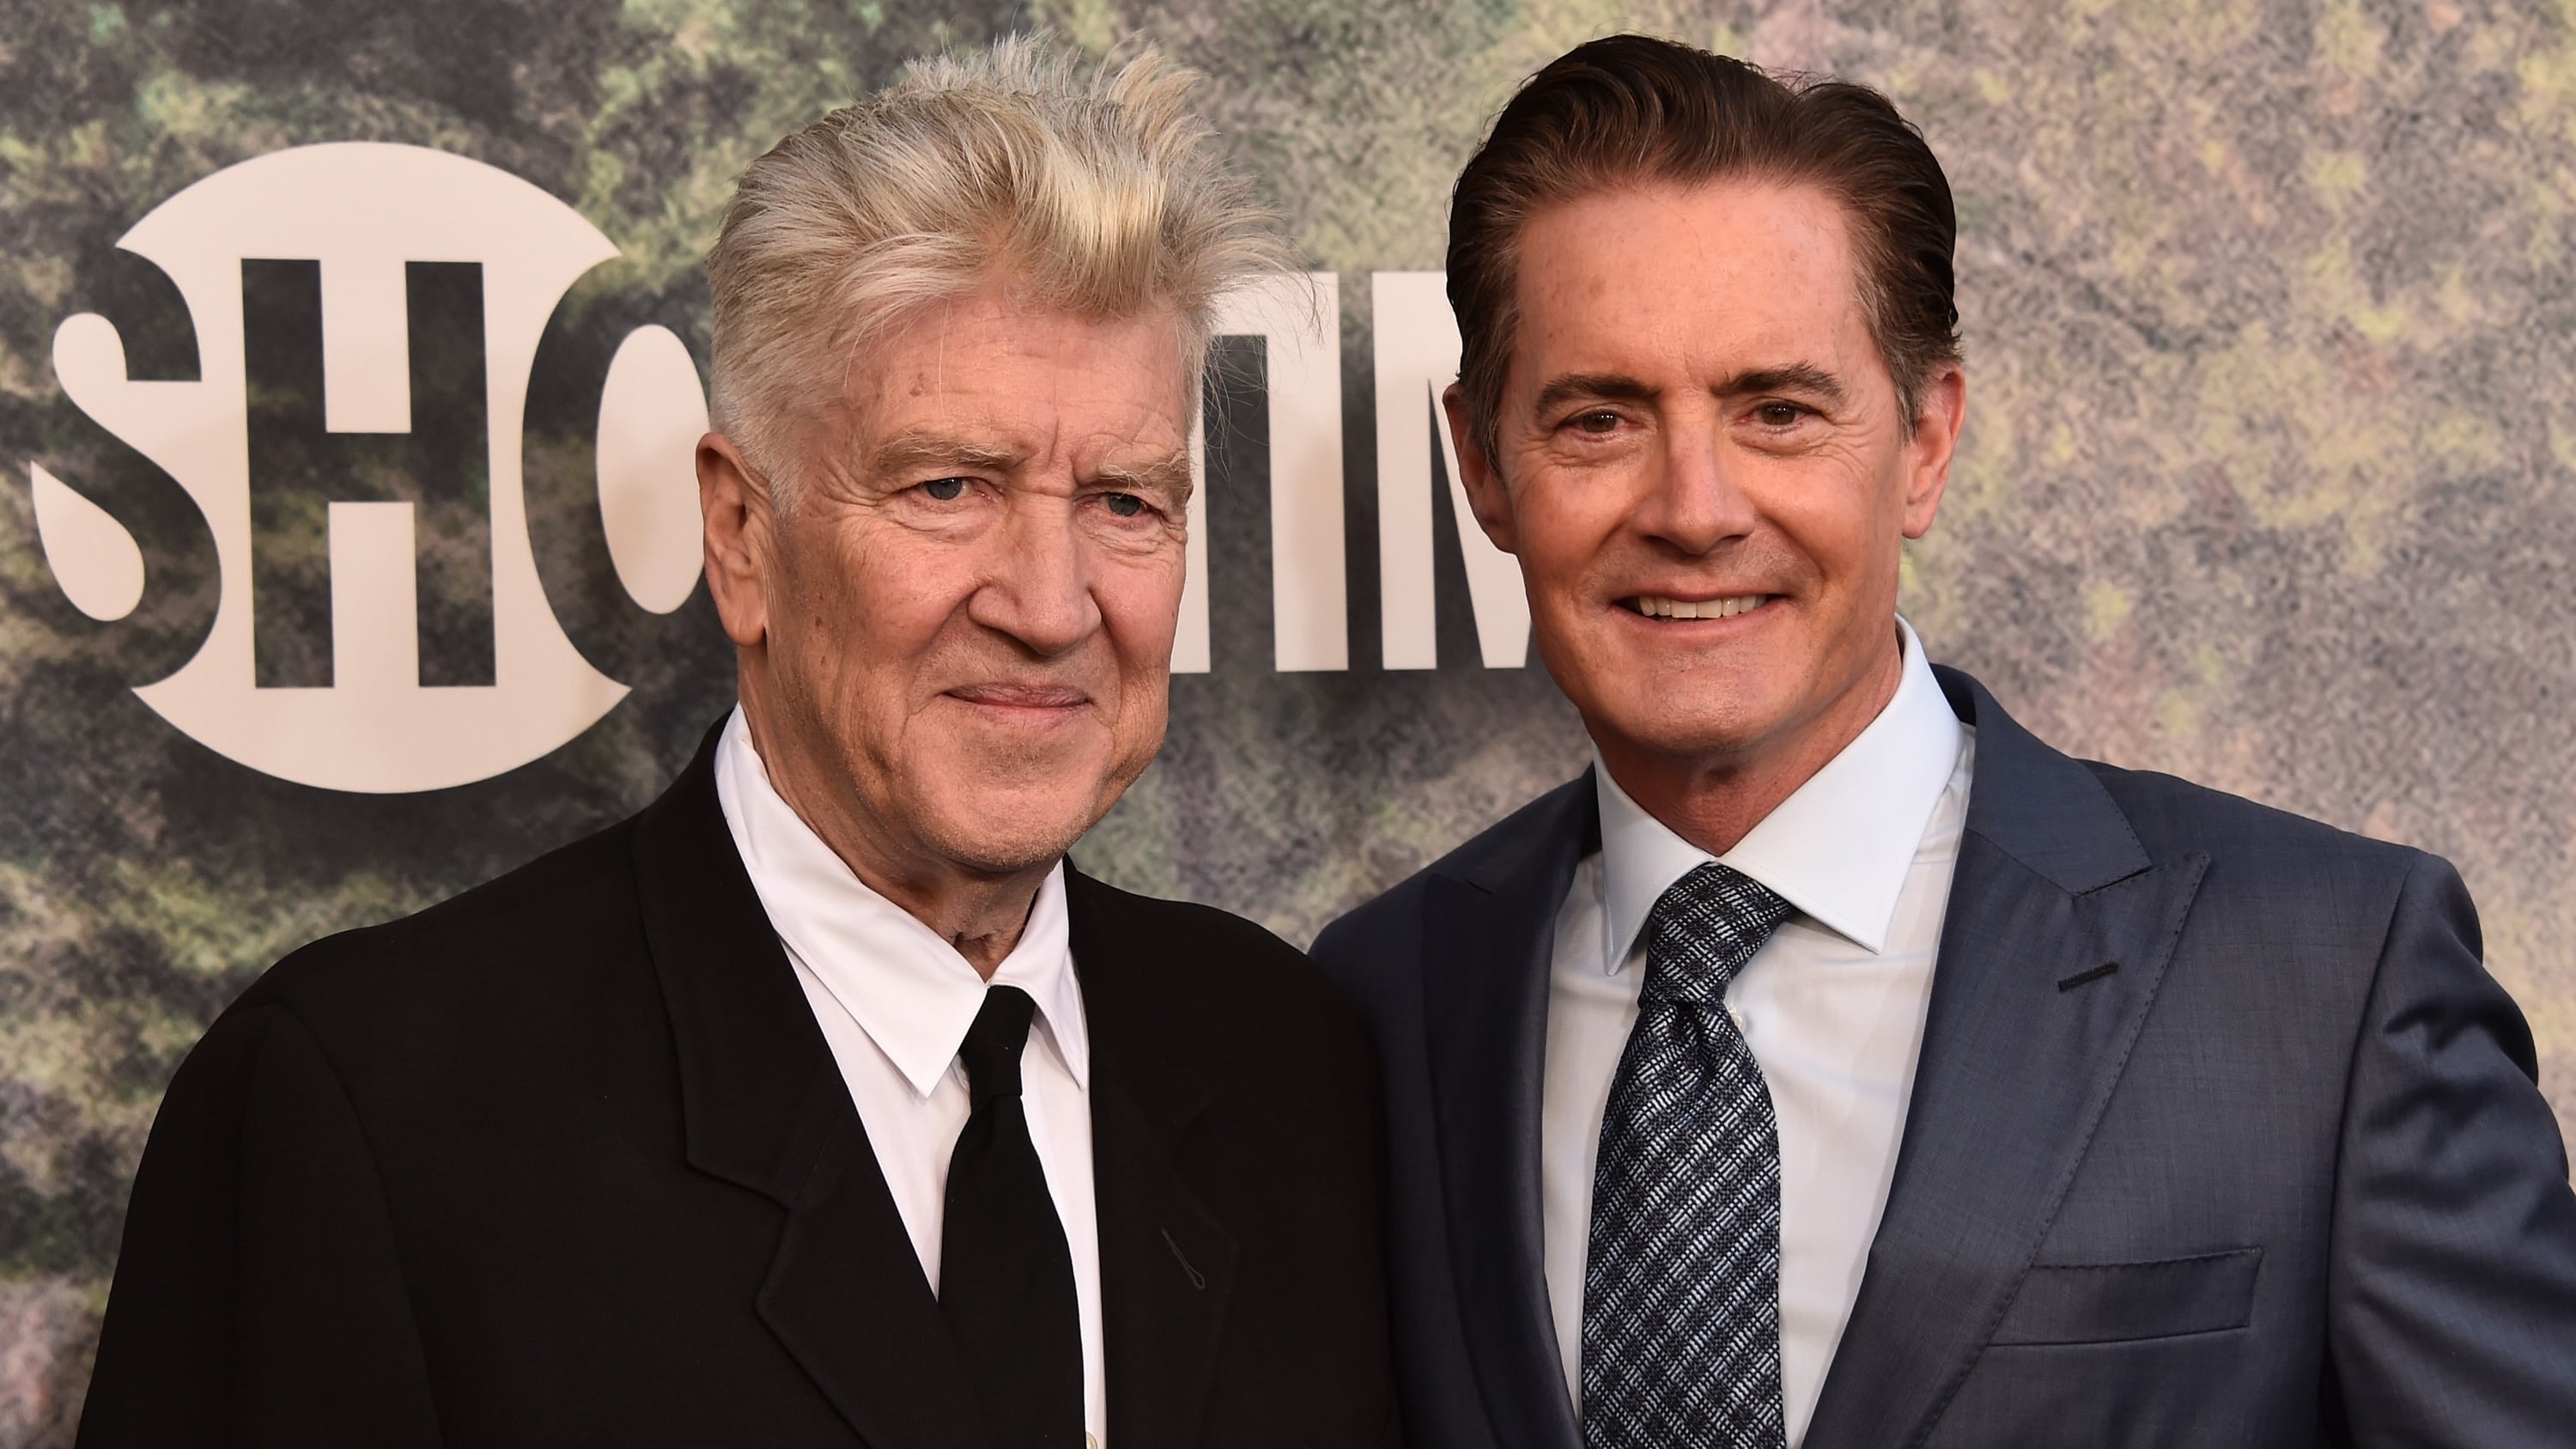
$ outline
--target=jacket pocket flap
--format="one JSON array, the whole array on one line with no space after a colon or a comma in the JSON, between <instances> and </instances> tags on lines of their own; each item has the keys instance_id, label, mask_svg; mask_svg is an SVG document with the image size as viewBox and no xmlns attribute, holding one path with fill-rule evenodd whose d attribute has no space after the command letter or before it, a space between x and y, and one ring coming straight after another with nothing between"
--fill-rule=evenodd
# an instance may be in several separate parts
<instances>
[{"instance_id":1,"label":"jacket pocket flap","mask_svg":"<svg viewBox=\"0 0 2576 1449\"><path fill-rule=\"evenodd\" d=\"M2250 1322L2262 1249L2246 1248L2181 1258L2133 1263L2044 1265L2032 1267L1992 1341L1997 1346L2102 1343L2169 1337L2239 1328Z\"/></svg>"}]
</instances>

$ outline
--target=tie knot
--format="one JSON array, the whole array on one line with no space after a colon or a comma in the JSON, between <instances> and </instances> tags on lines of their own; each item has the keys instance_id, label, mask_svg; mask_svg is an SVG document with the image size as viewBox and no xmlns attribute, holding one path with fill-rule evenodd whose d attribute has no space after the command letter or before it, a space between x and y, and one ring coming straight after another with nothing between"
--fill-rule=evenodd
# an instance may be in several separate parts
<instances>
[{"instance_id":1,"label":"tie knot","mask_svg":"<svg viewBox=\"0 0 2576 1449\"><path fill-rule=\"evenodd\" d=\"M984 1001L960 1046L958 1055L968 1074L971 1100L977 1110L994 1099L1021 1095L1021 1056L1029 1034L1035 1008L1033 999L1017 987L1000 985L988 987Z\"/></svg>"},{"instance_id":2,"label":"tie knot","mask_svg":"<svg viewBox=\"0 0 2576 1449\"><path fill-rule=\"evenodd\" d=\"M1643 993L1647 998L1680 1001L1715 1011L1722 1008L1726 986L1794 909L1784 898L1740 872L1712 860L1692 870L1660 896L1647 920L1648 961Z\"/></svg>"}]
</instances>

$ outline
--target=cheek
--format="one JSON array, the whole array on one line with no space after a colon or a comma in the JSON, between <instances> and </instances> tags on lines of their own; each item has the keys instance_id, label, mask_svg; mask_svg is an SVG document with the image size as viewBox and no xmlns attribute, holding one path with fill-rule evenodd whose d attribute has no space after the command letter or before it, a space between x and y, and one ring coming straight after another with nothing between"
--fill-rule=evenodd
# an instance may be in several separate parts
<instances>
[{"instance_id":1,"label":"cheek","mask_svg":"<svg viewBox=\"0 0 2576 1449\"><path fill-rule=\"evenodd\" d=\"M1127 685L1147 695L1161 697L1171 673L1171 659L1177 631L1171 619L1120 621L1112 617L1106 630L1114 660L1111 666Z\"/></svg>"},{"instance_id":2,"label":"cheek","mask_svg":"<svg viewBox=\"0 0 2576 1449\"><path fill-rule=\"evenodd\" d=\"M1186 580L1186 547L1179 539L1170 539L1149 548L1102 549L1095 557L1091 589L1106 631L1122 656L1149 656L1157 667L1166 666Z\"/></svg>"},{"instance_id":3,"label":"cheek","mask_svg":"<svg viewBox=\"0 0 2576 1449\"><path fill-rule=\"evenodd\" d=\"M807 670L831 664L835 652L831 646L836 621L849 615L848 571L828 547L817 546L816 540L798 535L779 551L776 585L768 599L773 650L780 648Z\"/></svg>"},{"instance_id":4,"label":"cheek","mask_svg":"<svg viewBox=\"0 0 2576 1449\"><path fill-rule=\"evenodd\" d=\"M1094 593L1110 655L1104 666L1112 678L1100 682L1115 689L1116 698L1109 726L1122 754L1160 742L1167 722L1170 668L1185 570L1178 558L1166 566L1147 560L1131 560L1102 570L1095 578Z\"/></svg>"},{"instance_id":5,"label":"cheek","mask_svg":"<svg viewBox=\"0 0 2576 1449\"><path fill-rule=\"evenodd\" d=\"M1878 479L1843 477L1829 480L1809 477L1789 481L1760 501L1761 512L1826 589L1837 593L1868 592L1883 584L1891 585L1901 534L1902 500Z\"/></svg>"},{"instance_id":6,"label":"cheek","mask_svg":"<svg viewBox=\"0 0 2576 1449\"><path fill-rule=\"evenodd\" d=\"M1568 486L1571 480L1549 479L1523 490L1514 500L1518 557L1533 592L1543 597L1585 592L1587 578L1605 561L1625 513L1624 499L1610 486Z\"/></svg>"},{"instance_id":7,"label":"cheek","mask_svg":"<svg viewBox=\"0 0 2576 1449\"><path fill-rule=\"evenodd\" d=\"M957 566L956 551L917 537L890 536L873 529L851 529L831 540L831 546L808 549L801 555L791 595L801 647L797 651L818 681L836 682L840 694L872 692L886 675L905 671L936 644L945 624L971 590L971 576Z\"/></svg>"}]
</instances>

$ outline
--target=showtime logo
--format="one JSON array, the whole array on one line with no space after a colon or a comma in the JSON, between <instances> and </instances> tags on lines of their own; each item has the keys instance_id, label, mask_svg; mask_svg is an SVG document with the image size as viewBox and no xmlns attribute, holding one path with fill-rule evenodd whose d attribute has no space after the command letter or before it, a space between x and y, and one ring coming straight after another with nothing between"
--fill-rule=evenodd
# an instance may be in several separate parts
<instances>
[{"instance_id":1,"label":"showtime logo","mask_svg":"<svg viewBox=\"0 0 2576 1449\"><path fill-rule=\"evenodd\" d=\"M371 794L431 790L483 780L539 758L584 733L628 692L578 650L549 605L530 534L521 436L532 371L558 303L618 248L570 207L527 182L474 160L424 148L352 142L284 150L218 171L169 198L118 241L175 283L195 330L198 372L190 381L134 378L116 324L87 312L58 326L52 360L63 393L82 414L173 479L204 519L219 573L211 626L192 658L136 695L189 737L245 766L310 786ZM1517 668L1526 657L1529 622L1516 569L1471 524L1435 397L1454 376L1459 343L1437 272L1372 274L1383 661L1390 670L1433 667L1433 450L1442 454L1484 665ZM1227 300L1217 333L1263 342L1268 392L1274 667L1287 672L1349 668L1338 279L1250 285ZM625 335L600 383L595 437L598 522L618 585L639 610L669 615L694 594L701 559L692 455L707 418L701 378L679 336L650 324ZM28 465L47 563L73 607L99 621L125 618L145 595L145 554L124 527L69 480ZM1204 487L1192 497L1189 569L1174 657L1178 673L1210 668Z\"/></svg>"},{"instance_id":2,"label":"showtime logo","mask_svg":"<svg viewBox=\"0 0 2576 1449\"><path fill-rule=\"evenodd\" d=\"M221 580L212 630L192 660L136 694L169 723L220 754L274 776L328 789L379 793L430 790L495 776L566 744L613 708L627 691L577 652L547 605L526 527L520 429L532 363L548 317L576 280L618 250L574 210L525 181L467 158L417 147L338 143L277 152L216 172L166 200L119 240L176 284L196 330L200 373L196 381L132 381L117 328L95 313L67 318L54 336L54 372L74 405L184 486L211 529ZM669 612L688 598L699 568L691 453L707 414L696 368L676 335L651 327L626 338L601 400L600 506L621 581L642 607ZM46 555L68 598L92 618L122 618L143 595L143 560L131 537L70 485L32 467L36 512ZM317 599L253 549L255 508L306 501L319 488L325 515L304 531L327 539L327 595ZM260 657L261 619L311 618L327 638L284 660ZM419 519L476 492L484 527L424 540ZM283 496L259 466L289 447L328 470ZM320 416L249 422L256 390L318 399ZM420 585L432 561L467 579L463 600L426 616ZM440 476L384 444L404 434L441 444ZM415 366L430 347L481 360L481 368ZM416 402L438 410L441 436L415 431ZM424 669L424 635L453 644Z\"/></svg>"}]
</instances>

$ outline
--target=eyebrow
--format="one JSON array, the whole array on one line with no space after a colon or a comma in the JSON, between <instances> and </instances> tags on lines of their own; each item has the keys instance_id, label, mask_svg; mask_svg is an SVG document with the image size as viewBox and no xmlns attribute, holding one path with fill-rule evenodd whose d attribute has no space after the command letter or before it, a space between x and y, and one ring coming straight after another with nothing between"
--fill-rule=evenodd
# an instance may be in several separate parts
<instances>
[{"instance_id":1,"label":"eyebrow","mask_svg":"<svg viewBox=\"0 0 2576 1449\"><path fill-rule=\"evenodd\" d=\"M1580 399L1608 399L1638 401L1651 401L1659 395L1659 390L1631 377L1615 374L1564 374L1551 379L1541 388L1534 402L1534 412L1545 413L1564 403Z\"/></svg>"},{"instance_id":2,"label":"eyebrow","mask_svg":"<svg viewBox=\"0 0 2576 1449\"><path fill-rule=\"evenodd\" d=\"M1091 481L1118 491L1163 494L1177 505L1186 503L1193 490L1193 479L1187 454L1176 452L1158 460L1135 466L1107 465L1096 470Z\"/></svg>"},{"instance_id":3,"label":"eyebrow","mask_svg":"<svg viewBox=\"0 0 2576 1449\"><path fill-rule=\"evenodd\" d=\"M1011 450L978 444L936 433L909 430L885 441L870 457L870 472L878 477L946 468L969 470L1008 471L1020 465L1022 456Z\"/></svg>"},{"instance_id":4,"label":"eyebrow","mask_svg":"<svg viewBox=\"0 0 2576 1449\"><path fill-rule=\"evenodd\" d=\"M1741 372L1718 389L1721 395L1732 396L1761 393L1799 393L1837 404L1844 400L1845 390L1836 375L1816 365L1802 362Z\"/></svg>"},{"instance_id":5,"label":"eyebrow","mask_svg":"<svg viewBox=\"0 0 2576 1449\"><path fill-rule=\"evenodd\" d=\"M1006 473L1016 471L1027 459L1017 450L976 443L933 432L910 431L889 439L875 450L870 459L871 472L879 478L949 469ZM1104 465L1084 481L1116 490L1166 495L1176 503L1185 503L1193 490L1190 464L1186 454L1177 452L1139 465Z\"/></svg>"},{"instance_id":6,"label":"eyebrow","mask_svg":"<svg viewBox=\"0 0 2576 1449\"><path fill-rule=\"evenodd\" d=\"M1836 375L1814 364L1801 362L1747 370L1725 379L1713 391L1722 396L1737 397L1752 394L1784 392L1807 395L1835 405L1845 400L1845 390ZM1550 380L1537 394L1533 411L1543 414L1565 403L1581 399L1625 400L1651 402L1661 395L1661 389L1622 374L1564 374Z\"/></svg>"}]
</instances>

